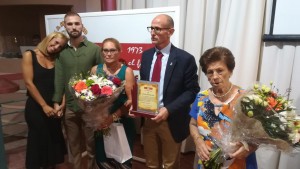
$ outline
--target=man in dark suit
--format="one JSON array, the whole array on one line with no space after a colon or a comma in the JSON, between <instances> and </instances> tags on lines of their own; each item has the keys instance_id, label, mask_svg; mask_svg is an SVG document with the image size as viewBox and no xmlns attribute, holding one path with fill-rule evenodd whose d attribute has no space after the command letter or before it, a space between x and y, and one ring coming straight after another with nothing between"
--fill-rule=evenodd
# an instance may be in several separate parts
<instances>
[{"instance_id":1,"label":"man in dark suit","mask_svg":"<svg viewBox=\"0 0 300 169\"><path fill-rule=\"evenodd\" d=\"M160 89L159 94L159 108L157 116L151 119L147 118L145 121L143 128L144 144L144 149L146 160L146 164L148 168L180 169L180 151L181 143L189 134L189 124L190 118L189 114L190 109L190 105L194 100L200 89L198 82L197 67L194 56L172 45L170 41L170 38L174 32L174 24L173 20L169 15L162 14L155 17L152 21L151 26L147 28L151 34L151 40L155 47L143 52L140 72L141 80L154 81L158 81ZM156 63L160 59L160 67L156 67ZM155 72L159 69L158 76Z\"/></svg>"}]
</instances>

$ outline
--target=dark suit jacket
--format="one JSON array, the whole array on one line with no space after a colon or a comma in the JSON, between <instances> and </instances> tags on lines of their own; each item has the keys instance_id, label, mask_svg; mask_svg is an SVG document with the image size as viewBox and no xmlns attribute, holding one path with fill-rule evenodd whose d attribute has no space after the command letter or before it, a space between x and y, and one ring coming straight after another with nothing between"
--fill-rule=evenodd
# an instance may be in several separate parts
<instances>
[{"instance_id":1,"label":"dark suit jacket","mask_svg":"<svg viewBox=\"0 0 300 169\"><path fill-rule=\"evenodd\" d=\"M189 117L190 106L193 102L196 96L200 89L198 82L197 67L194 57L190 54L185 51L178 48L172 45L169 57L165 74L163 92L163 102L169 113L168 121L170 130L175 141L180 142L184 140L189 134L189 129L190 115ZM141 80L145 80L150 81L149 78L152 60L155 52L155 47L143 52L141 62L140 74Z\"/></svg>"}]
</instances>

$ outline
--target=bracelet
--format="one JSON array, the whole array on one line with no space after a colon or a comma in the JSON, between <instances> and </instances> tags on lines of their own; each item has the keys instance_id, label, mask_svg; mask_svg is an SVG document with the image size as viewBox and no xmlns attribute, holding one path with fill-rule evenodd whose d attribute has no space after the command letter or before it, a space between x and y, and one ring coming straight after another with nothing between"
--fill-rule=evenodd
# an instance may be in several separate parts
<instances>
[{"instance_id":1,"label":"bracelet","mask_svg":"<svg viewBox=\"0 0 300 169\"><path fill-rule=\"evenodd\" d=\"M114 122L119 121L120 120L119 116L115 113L113 113L112 116Z\"/></svg>"}]
</instances>

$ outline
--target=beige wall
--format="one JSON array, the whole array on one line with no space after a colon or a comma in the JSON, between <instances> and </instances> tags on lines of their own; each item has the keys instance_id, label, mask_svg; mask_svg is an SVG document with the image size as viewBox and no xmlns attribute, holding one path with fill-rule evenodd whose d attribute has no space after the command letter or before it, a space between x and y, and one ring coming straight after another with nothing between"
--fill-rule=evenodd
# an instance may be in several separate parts
<instances>
[{"instance_id":1,"label":"beige wall","mask_svg":"<svg viewBox=\"0 0 300 169\"><path fill-rule=\"evenodd\" d=\"M22 71L21 65L22 59L16 59L18 58L10 59L4 58L0 58L0 73L21 73Z\"/></svg>"},{"instance_id":2,"label":"beige wall","mask_svg":"<svg viewBox=\"0 0 300 169\"><path fill-rule=\"evenodd\" d=\"M97 12L101 11L101 5L100 1L102 0L86 0L86 12Z\"/></svg>"}]
</instances>

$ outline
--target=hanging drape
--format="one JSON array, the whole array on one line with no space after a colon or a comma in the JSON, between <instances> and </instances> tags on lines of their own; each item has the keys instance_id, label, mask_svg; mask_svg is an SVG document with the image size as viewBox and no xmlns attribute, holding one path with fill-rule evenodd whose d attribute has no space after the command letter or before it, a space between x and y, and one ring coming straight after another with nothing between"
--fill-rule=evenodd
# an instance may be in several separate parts
<instances>
[{"instance_id":1,"label":"hanging drape","mask_svg":"<svg viewBox=\"0 0 300 169\"><path fill-rule=\"evenodd\" d=\"M216 46L224 46L230 49L235 56L237 65L232 78L232 82L245 88L249 87L249 85L256 81L260 53L262 29L263 25L263 20L265 5L265 0L246 0L242 1L238 0L188 0L184 1L176 0L166 0L162 1L158 0L127 0L125 1L117 0L117 9L129 9L174 6L180 6L181 15L180 18L180 42L179 47L193 54L198 64L198 62L201 55L206 49ZM203 90L210 86L205 76L199 71L200 78L199 79L200 85Z\"/></svg>"},{"instance_id":2,"label":"hanging drape","mask_svg":"<svg viewBox=\"0 0 300 169\"><path fill-rule=\"evenodd\" d=\"M262 48L261 60L260 67L260 72L258 76L259 81L264 84L269 84L271 80L280 94L287 96L294 101L294 105L299 109L300 105L300 87L299 89L300 80L299 76L300 72L300 66L296 66L300 64L300 42L264 42ZM265 148L260 148L257 152L257 159L260 166L265 166L264 169L299 169L300 163L300 150L294 150L291 154L283 153L273 149L267 147ZM267 0L265 20L264 31L265 35L269 33L271 14L272 4L273 0ZM298 109L298 115L300 112Z\"/></svg>"},{"instance_id":3,"label":"hanging drape","mask_svg":"<svg viewBox=\"0 0 300 169\"><path fill-rule=\"evenodd\" d=\"M276 43L272 42L262 43L262 35L268 32L270 25L270 20L272 4L273 0L184 0L117 0L118 10L174 6L180 6L180 42L178 47L182 48L194 55L197 64L202 53L207 49L216 46L223 46L229 48L234 54L236 61L236 66L231 79L232 82L246 89L252 85L257 80L265 84L273 81L277 88L283 93L291 87L292 91L289 95L289 98L294 99L295 106L300 107L300 87L296 88L300 83L300 78L296 78L300 73L300 67L296 65L300 64L300 52L299 43ZM265 148L257 150L257 156L259 168L270 169L286 169L284 168L295 169L300 167L300 159L299 154L295 153L295 157L281 153L273 149ZM206 78L199 67L199 83L202 90L211 87Z\"/></svg>"}]
</instances>

